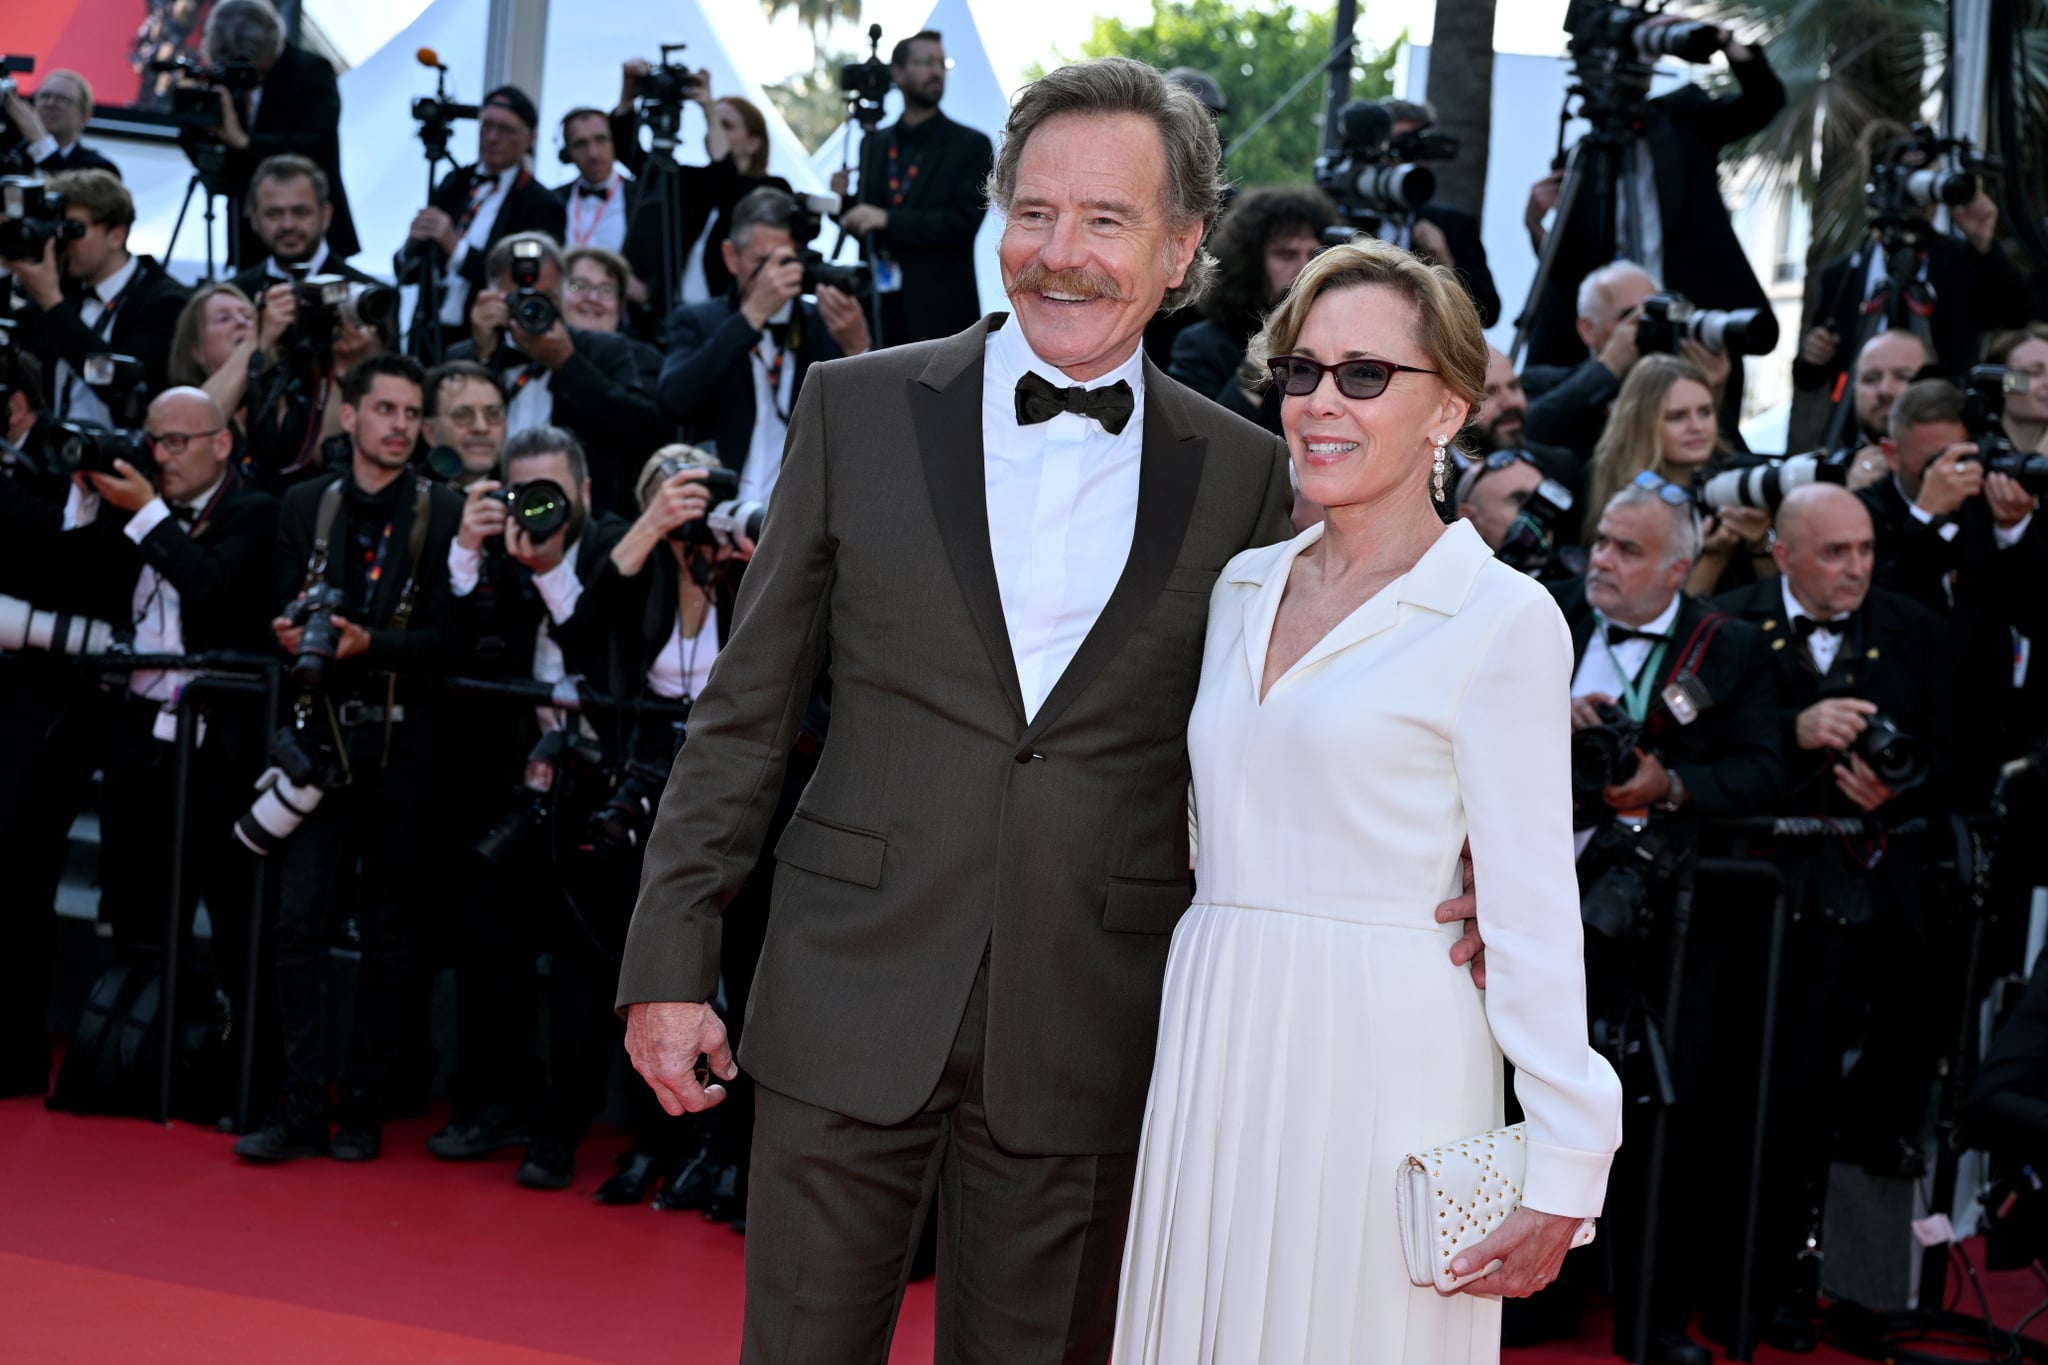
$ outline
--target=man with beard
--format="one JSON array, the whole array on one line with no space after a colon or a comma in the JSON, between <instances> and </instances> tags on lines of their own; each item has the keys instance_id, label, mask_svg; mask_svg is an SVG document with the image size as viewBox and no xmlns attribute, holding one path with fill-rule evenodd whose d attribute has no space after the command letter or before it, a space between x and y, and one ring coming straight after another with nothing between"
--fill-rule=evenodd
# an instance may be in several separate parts
<instances>
[{"instance_id":1,"label":"man with beard","mask_svg":"<svg viewBox=\"0 0 2048 1365\"><path fill-rule=\"evenodd\" d=\"M268 255L233 276L232 283L253 301L273 285L290 281L292 266L304 265L312 275L336 274L358 284L375 283L374 279L331 253L328 235L335 215L326 173L310 159L292 154L279 154L260 163L251 180L244 208L252 228Z\"/></svg>"},{"instance_id":2,"label":"man with beard","mask_svg":"<svg viewBox=\"0 0 2048 1365\"><path fill-rule=\"evenodd\" d=\"M507 395L498 374L475 360L451 360L427 373L425 397L425 430L430 445L429 466L434 474L464 491L495 473L507 435Z\"/></svg>"},{"instance_id":3,"label":"man with beard","mask_svg":"<svg viewBox=\"0 0 2048 1365\"><path fill-rule=\"evenodd\" d=\"M940 34L927 29L897 43L891 58L891 75L903 97L904 111L897 123L863 138L858 202L841 217L846 232L863 240L863 256L873 263L881 300L882 346L948 336L974 323L980 315L973 247L985 214L983 187L994 161L988 136L951 121L939 109L945 86L947 62ZM833 175L834 191L847 194L844 171Z\"/></svg>"},{"instance_id":4,"label":"man with beard","mask_svg":"<svg viewBox=\"0 0 2048 1365\"><path fill-rule=\"evenodd\" d=\"M1578 498L1584 489L1583 466L1570 450L1529 440L1525 431L1529 403L1520 377L1516 374L1509 356L1490 344L1483 401L1473 418L1483 452L1524 451L1532 464L1546 476L1557 480Z\"/></svg>"},{"instance_id":5,"label":"man with beard","mask_svg":"<svg viewBox=\"0 0 2048 1365\"><path fill-rule=\"evenodd\" d=\"M1935 358L1925 342L1910 330L1894 329L1879 333L1864 345L1851 370L1856 431L1854 444L1841 452L1851 463L1846 486L1855 491L1883 481L1890 472L1883 448L1893 402L1934 363Z\"/></svg>"}]
</instances>

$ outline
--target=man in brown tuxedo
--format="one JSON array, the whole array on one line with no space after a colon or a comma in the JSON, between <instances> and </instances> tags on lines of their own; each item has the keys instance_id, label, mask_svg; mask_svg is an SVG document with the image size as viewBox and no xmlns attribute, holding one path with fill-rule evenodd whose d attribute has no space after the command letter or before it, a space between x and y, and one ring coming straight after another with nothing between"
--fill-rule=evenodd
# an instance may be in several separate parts
<instances>
[{"instance_id":1,"label":"man in brown tuxedo","mask_svg":"<svg viewBox=\"0 0 2048 1365\"><path fill-rule=\"evenodd\" d=\"M939 1360L1009 1364L1105 1361L1169 936L1189 901L1185 739L1213 583L1232 555L1288 536L1292 497L1282 443L1165 377L1139 350L1146 320L1198 293L1215 267L1199 247L1219 197L1217 135L1197 100L1137 61L1114 58L1060 69L1024 90L1011 114L992 191L1007 220L1000 258L1015 317L992 316L958 336L815 365L799 397L763 540L743 583L735 629L696 710L651 837L619 988L634 1062L673 1113L716 1104L736 1069L709 1000L719 988L721 910L754 866L815 677L830 666L832 734L777 851L774 903L746 1021L744 1059L757 1084L743 1362L882 1362L927 1204L940 1192Z\"/></svg>"}]
</instances>

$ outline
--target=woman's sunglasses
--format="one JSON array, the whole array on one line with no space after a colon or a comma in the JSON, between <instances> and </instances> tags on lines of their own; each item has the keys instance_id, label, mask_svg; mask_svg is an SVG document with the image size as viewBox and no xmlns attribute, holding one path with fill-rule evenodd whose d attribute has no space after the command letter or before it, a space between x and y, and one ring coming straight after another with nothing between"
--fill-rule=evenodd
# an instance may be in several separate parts
<instances>
[{"instance_id":1,"label":"woman's sunglasses","mask_svg":"<svg viewBox=\"0 0 2048 1365\"><path fill-rule=\"evenodd\" d=\"M1303 397L1311 395L1320 387L1324 374L1334 374L1338 390L1343 396L1355 400L1370 400L1384 393L1395 374L1402 372L1435 375L1437 371L1377 360L1353 359L1325 365L1303 357L1290 355L1271 358L1266 364L1274 383L1286 396Z\"/></svg>"}]
</instances>

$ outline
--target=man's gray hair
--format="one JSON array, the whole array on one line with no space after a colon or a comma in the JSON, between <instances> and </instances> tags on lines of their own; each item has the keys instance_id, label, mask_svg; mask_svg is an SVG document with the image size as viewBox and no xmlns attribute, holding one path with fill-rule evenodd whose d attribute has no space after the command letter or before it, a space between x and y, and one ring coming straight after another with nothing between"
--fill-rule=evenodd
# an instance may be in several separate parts
<instances>
[{"instance_id":1,"label":"man's gray hair","mask_svg":"<svg viewBox=\"0 0 2048 1365\"><path fill-rule=\"evenodd\" d=\"M553 264L559 274L566 276L566 268L562 249L551 235L538 231L526 231L505 236L492 246L485 260L485 275L488 280L495 281L502 277L509 277L514 256L514 244L532 241L540 243L540 256L543 262Z\"/></svg>"},{"instance_id":2,"label":"man's gray hair","mask_svg":"<svg viewBox=\"0 0 2048 1365\"><path fill-rule=\"evenodd\" d=\"M1047 120L1066 114L1105 116L1135 114L1150 119L1159 130L1166 170L1164 211L1170 226L1179 231L1197 223L1206 228L1217 215L1224 187L1220 146L1213 118L1191 91L1168 81L1151 66L1131 58L1111 57L1061 67L1025 87L1013 105L985 191L990 205L1007 216L1015 192L1019 163L1028 138ZM1168 313L1198 300L1217 274L1217 260L1199 248L1180 286L1166 290L1160 310Z\"/></svg>"},{"instance_id":3,"label":"man's gray hair","mask_svg":"<svg viewBox=\"0 0 2048 1365\"><path fill-rule=\"evenodd\" d=\"M284 28L277 12L267 0L220 0L209 14L204 27L204 51L214 63L237 62L256 63L280 56L285 46Z\"/></svg>"},{"instance_id":4,"label":"man's gray hair","mask_svg":"<svg viewBox=\"0 0 2048 1365\"><path fill-rule=\"evenodd\" d=\"M1645 505L1663 509L1669 522L1664 551L1660 558L1660 565L1668 566L1682 559L1690 563L1697 563L1702 547L1702 532L1697 511L1691 501L1675 504L1664 501L1655 490L1630 485L1624 487L1609 500L1604 510L1609 512L1622 507Z\"/></svg>"},{"instance_id":5,"label":"man's gray hair","mask_svg":"<svg viewBox=\"0 0 2048 1365\"><path fill-rule=\"evenodd\" d=\"M763 187L751 191L739 200L732 212L727 234L736 251L743 251L754 228L768 227L789 231L797 203L792 195L772 187Z\"/></svg>"},{"instance_id":6,"label":"man's gray hair","mask_svg":"<svg viewBox=\"0 0 2048 1365\"><path fill-rule=\"evenodd\" d=\"M499 469L507 472L515 461L555 454L563 456L569 466L573 482L579 487L588 476L588 463L584 448L573 434L562 428L548 424L542 424L517 432L507 440L501 452ZM574 500L577 489L567 489Z\"/></svg>"},{"instance_id":7,"label":"man's gray hair","mask_svg":"<svg viewBox=\"0 0 2048 1365\"><path fill-rule=\"evenodd\" d=\"M1604 304L1609 285L1631 275L1641 275L1655 285L1655 278L1633 261L1617 260L1590 272L1581 282L1577 296L1577 312L1579 317L1591 323L1599 324L1604 321Z\"/></svg>"}]
</instances>

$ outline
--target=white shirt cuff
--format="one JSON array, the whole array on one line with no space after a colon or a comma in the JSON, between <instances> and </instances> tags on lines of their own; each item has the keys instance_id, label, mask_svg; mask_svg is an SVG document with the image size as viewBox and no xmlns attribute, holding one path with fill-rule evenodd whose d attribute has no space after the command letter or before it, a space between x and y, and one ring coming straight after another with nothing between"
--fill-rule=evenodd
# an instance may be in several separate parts
<instances>
[{"instance_id":1,"label":"white shirt cuff","mask_svg":"<svg viewBox=\"0 0 2048 1365\"><path fill-rule=\"evenodd\" d=\"M144 538L160 524L171 517L171 510L160 496L154 498L134 514L123 528L123 534L134 543L139 545Z\"/></svg>"},{"instance_id":2,"label":"white shirt cuff","mask_svg":"<svg viewBox=\"0 0 2048 1365\"><path fill-rule=\"evenodd\" d=\"M464 548L459 542L451 540L448 555L448 566L452 591L456 597L467 597L476 587L480 578L481 552Z\"/></svg>"},{"instance_id":3,"label":"white shirt cuff","mask_svg":"<svg viewBox=\"0 0 2048 1365\"><path fill-rule=\"evenodd\" d=\"M553 623L559 625L566 623L573 615L584 587L576 573L572 546L562 562L544 574L536 575L532 581L548 609Z\"/></svg>"},{"instance_id":4,"label":"white shirt cuff","mask_svg":"<svg viewBox=\"0 0 2048 1365\"><path fill-rule=\"evenodd\" d=\"M1998 548L2004 549L2013 547L2024 537L2031 523L2033 512L2030 511L2022 520L2011 528L1994 527L1994 536Z\"/></svg>"},{"instance_id":5,"label":"white shirt cuff","mask_svg":"<svg viewBox=\"0 0 2048 1365\"><path fill-rule=\"evenodd\" d=\"M62 519L62 529L67 530L79 529L93 523L96 519L101 501L99 494L85 491L74 481L68 491Z\"/></svg>"},{"instance_id":6,"label":"white shirt cuff","mask_svg":"<svg viewBox=\"0 0 2048 1365\"><path fill-rule=\"evenodd\" d=\"M1933 515L1920 507L1915 503L1908 503L1909 514L1917 521L1923 525L1932 524L1935 519Z\"/></svg>"},{"instance_id":7,"label":"white shirt cuff","mask_svg":"<svg viewBox=\"0 0 2048 1365\"><path fill-rule=\"evenodd\" d=\"M26 150L32 163L39 166L43 162L58 154L61 149L57 139L52 135L46 134L43 138L27 146Z\"/></svg>"}]
</instances>

